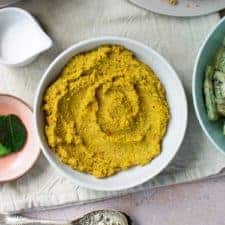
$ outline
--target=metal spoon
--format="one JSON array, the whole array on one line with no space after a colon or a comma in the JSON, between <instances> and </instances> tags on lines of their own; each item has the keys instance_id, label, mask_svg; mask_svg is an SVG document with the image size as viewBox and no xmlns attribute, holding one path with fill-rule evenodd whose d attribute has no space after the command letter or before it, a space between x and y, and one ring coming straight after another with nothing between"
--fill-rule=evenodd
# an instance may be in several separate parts
<instances>
[{"instance_id":1,"label":"metal spoon","mask_svg":"<svg viewBox=\"0 0 225 225\"><path fill-rule=\"evenodd\" d=\"M132 223L129 217L125 214L119 211L111 210L97 210L99 211L94 211L87 214L80 218L73 221L60 221L46 220L42 220L30 218L17 214L0 214L0 224L13 225L17 225L32 224L34 223L39 224L58 225L56 224L65 225L131 225Z\"/></svg>"}]
</instances>

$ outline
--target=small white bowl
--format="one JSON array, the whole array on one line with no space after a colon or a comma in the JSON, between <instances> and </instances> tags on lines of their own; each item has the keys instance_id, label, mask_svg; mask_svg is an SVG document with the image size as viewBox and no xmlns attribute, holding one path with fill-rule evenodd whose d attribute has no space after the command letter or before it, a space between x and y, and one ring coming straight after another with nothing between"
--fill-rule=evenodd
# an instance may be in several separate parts
<instances>
[{"instance_id":1,"label":"small white bowl","mask_svg":"<svg viewBox=\"0 0 225 225\"><path fill-rule=\"evenodd\" d=\"M42 29L35 19L26 11L22 9L13 7L9 7L0 10L0 63L8 66L17 67L24 66L30 63L41 53L49 49L52 45L52 41L46 34Z\"/></svg>"},{"instance_id":2,"label":"small white bowl","mask_svg":"<svg viewBox=\"0 0 225 225\"><path fill-rule=\"evenodd\" d=\"M84 187L97 190L114 191L130 188L145 182L157 175L166 167L176 154L182 142L186 130L187 120L187 103L185 93L182 84L174 70L163 57L149 47L136 41L120 37L102 37L93 39L86 40L72 46L59 55L50 65L46 71L41 81L37 91L34 109L36 129L42 150L45 156L54 167L64 175L77 184ZM42 108L43 100L43 96L46 89L58 76L59 73L71 57L79 53L93 49L104 44L117 44L122 45L134 52L137 57L152 68L158 76L165 87L171 114L168 130L162 144L162 153L151 162L144 166L138 166L118 173L113 176L103 179L98 179L90 175L73 170L59 161L54 153L48 146L44 133L44 120Z\"/></svg>"}]
</instances>

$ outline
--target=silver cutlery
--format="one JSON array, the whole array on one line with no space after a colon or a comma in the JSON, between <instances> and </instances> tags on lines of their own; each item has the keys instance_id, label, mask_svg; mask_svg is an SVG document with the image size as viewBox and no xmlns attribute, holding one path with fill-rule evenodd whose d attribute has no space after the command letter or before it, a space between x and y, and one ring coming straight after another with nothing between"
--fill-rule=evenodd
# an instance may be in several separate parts
<instances>
[{"instance_id":1,"label":"silver cutlery","mask_svg":"<svg viewBox=\"0 0 225 225\"><path fill-rule=\"evenodd\" d=\"M31 218L18 214L14 214L0 213L0 224L13 225L35 224L56 225L108 225L131 225L132 223L129 217L125 214L119 211L111 210L97 210L99 211L94 211L89 213L78 219L71 221L48 220L37 219Z\"/></svg>"}]
</instances>

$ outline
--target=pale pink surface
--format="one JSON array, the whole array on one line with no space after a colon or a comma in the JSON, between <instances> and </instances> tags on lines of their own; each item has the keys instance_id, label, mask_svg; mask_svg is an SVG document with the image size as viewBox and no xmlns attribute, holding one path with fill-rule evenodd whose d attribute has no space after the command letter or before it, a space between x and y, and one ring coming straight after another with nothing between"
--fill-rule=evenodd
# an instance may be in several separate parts
<instances>
[{"instance_id":1,"label":"pale pink surface","mask_svg":"<svg viewBox=\"0 0 225 225\"><path fill-rule=\"evenodd\" d=\"M0 182L8 181L14 179L18 178L31 168L36 161L40 152L35 134L33 118L33 114L30 108L24 103L18 99L11 96L4 95L0 95L0 115L11 114L17 115L21 119L25 126L27 130L28 137L26 143L21 151L2 158L0 158Z\"/></svg>"},{"instance_id":2,"label":"pale pink surface","mask_svg":"<svg viewBox=\"0 0 225 225\"><path fill-rule=\"evenodd\" d=\"M92 210L107 208L117 209L128 213L135 222L136 225L225 225L225 177L217 179L190 184L180 185L158 189L153 194L149 191L142 192L125 196L126 197L117 198L101 202L87 205L70 207L62 210L46 211L43 212L30 214L30 216L37 217L57 219L69 219L76 218Z\"/></svg>"}]
</instances>

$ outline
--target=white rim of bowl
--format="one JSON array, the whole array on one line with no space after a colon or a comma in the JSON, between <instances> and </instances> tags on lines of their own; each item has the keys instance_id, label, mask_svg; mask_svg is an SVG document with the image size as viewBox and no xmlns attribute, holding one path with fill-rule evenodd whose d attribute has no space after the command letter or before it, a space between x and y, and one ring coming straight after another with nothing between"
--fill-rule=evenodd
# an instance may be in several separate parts
<instances>
[{"instance_id":1,"label":"white rim of bowl","mask_svg":"<svg viewBox=\"0 0 225 225\"><path fill-rule=\"evenodd\" d=\"M211 37L222 23L225 21L225 17L219 21L211 30L203 42L199 50L196 58L195 61L193 72L192 88L193 102L196 115L200 125L205 134L210 141L216 148L217 149L224 154L225 154L225 151L216 143L207 130L204 124L199 111L198 108L197 100L195 92L196 87L197 73L196 75L197 71L198 63L202 54L202 52L205 47L207 43Z\"/></svg>"},{"instance_id":2,"label":"white rim of bowl","mask_svg":"<svg viewBox=\"0 0 225 225\"><path fill-rule=\"evenodd\" d=\"M134 40L128 38L117 36L104 36L100 37L97 37L84 40L77 43L71 46L58 55L47 68L40 82L36 93L35 102L34 112L35 118L35 128L37 133L40 146L42 151L44 155L47 159L50 164L65 177L72 181L76 184L83 187L94 190L101 191L119 191L128 189L142 184L148 181L153 178L165 169L175 156L180 148L184 138L186 131L187 127L188 115L188 105L186 96L184 88L182 83L178 75L171 65L170 65L166 59L153 49L151 47ZM176 76L176 79L182 90L182 93L184 97L185 103L184 126L179 139L177 141L177 147L173 154L167 160L157 171L152 174L147 178L142 179L137 182L132 182L132 184L123 185L122 187L112 188L103 187L99 187L99 185L92 184L91 187L84 182L74 179L74 177L68 174L65 171L58 167L57 163L51 157L42 142L41 136L38 129L37 122L37 107L39 100L39 94L42 88L42 85L46 77L50 70L54 67L57 62L71 51L80 46L84 45L88 43L98 42L99 41L119 41L128 42L136 45L149 51L152 51L159 59L165 63Z\"/></svg>"}]
</instances>

